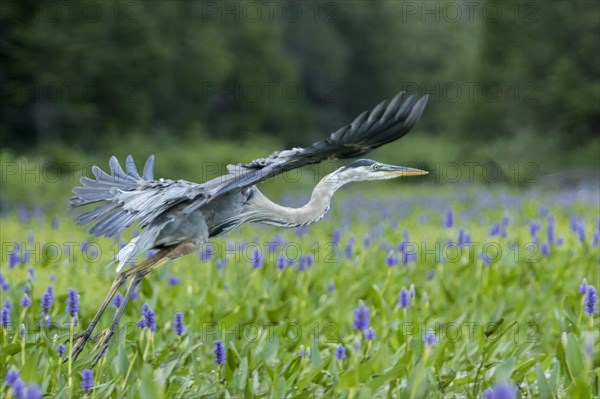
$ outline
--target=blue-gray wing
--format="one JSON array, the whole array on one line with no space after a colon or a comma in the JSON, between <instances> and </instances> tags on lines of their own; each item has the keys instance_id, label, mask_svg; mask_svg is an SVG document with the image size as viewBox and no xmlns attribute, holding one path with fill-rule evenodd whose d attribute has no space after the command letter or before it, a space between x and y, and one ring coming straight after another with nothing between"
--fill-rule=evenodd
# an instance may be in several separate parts
<instances>
[{"instance_id":1,"label":"blue-gray wing","mask_svg":"<svg viewBox=\"0 0 600 399\"><path fill-rule=\"evenodd\" d=\"M123 170L116 157L112 156L109 162L110 168L110 175L95 165L92 169L95 179L84 177L80 179L82 186L73 188L74 195L70 200L70 204L74 208L92 204L99 204L97 208L81 214L76 217L76 222L83 225L94 224L89 233L99 236L101 235L110 237L120 233L135 222L144 227L161 216L165 211L182 202L194 199L199 201L202 191L202 185L181 180L176 181L165 179L154 180L153 176L154 156L150 156L146 162L142 177L137 171L132 157L128 155L125 166L127 170Z\"/></svg>"},{"instance_id":2,"label":"blue-gray wing","mask_svg":"<svg viewBox=\"0 0 600 399\"><path fill-rule=\"evenodd\" d=\"M208 200L218 197L231 191L248 187L287 171L328 160L360 157L374 149L403 137L415 124L419 119L427 103L428 95L424 96L419 99L414 95L406 96L404 92L400 92L391 101L385 100L379 104L372 110L363 112L351 123L334 132L327 138L319 141L307 147L275 152L267 158L261 158L248 163L229 166L229 174L208 183L212 183L210 198L203 197L200 201L190 204L185 211L190 212L201 206Z\"/></svg>"}]
</instances>

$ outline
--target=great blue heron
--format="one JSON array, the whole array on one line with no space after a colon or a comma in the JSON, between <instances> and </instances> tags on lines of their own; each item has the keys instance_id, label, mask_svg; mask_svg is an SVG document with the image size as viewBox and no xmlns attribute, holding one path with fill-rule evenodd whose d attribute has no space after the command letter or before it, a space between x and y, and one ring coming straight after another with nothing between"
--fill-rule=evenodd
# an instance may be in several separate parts
<instances>
[{"instance_id":1,"label":"great blue heron","mask_svg":"<svg viewBox=\"0 0 600 399\"><path fill-rule=\"evenodd\" d=\"M359 157L378 147L404 136L419 119L427 103L427 95L418 99L413 95L406 97L404 93L399 93L390 101L383 101L372 110L363 112L350 124L308 147L281 151L249 163L228 166L228 174L201 184L181 180L153 179L154 156L150 156L146 162L142 176L138 174L132 156L127 157L125 172L114 155L110 160L110 175L95 166L91 169L96 178L81 177L82 187L76 187L70 201L72 208L99 203L100 207L77 216L76 222L83 225L94 224L89 233L99 236L113 237L136 222L142 233L130 241L116 256L118 273L104 301L86 330L78 336L71 353L73 359L79 355L117 290L131 277L131 282L109 328L102 335L93 365L102 357L133 292L144 276L168 261L195 251L211 237L221 235L245 223L252 222L284 227L304 226L320 220L328 210L334 192L347 183L355 181L378 180L428 173L417 169L383 164L375 161L362 159L340 168L323 178L315 187L308 203L300 208L287 208L271 201L254 185L271 177L293 169L331 159ZM157 253L134 267L122 270L127 262L149 249L158 249Z\"/></svg>"}]
</instances>

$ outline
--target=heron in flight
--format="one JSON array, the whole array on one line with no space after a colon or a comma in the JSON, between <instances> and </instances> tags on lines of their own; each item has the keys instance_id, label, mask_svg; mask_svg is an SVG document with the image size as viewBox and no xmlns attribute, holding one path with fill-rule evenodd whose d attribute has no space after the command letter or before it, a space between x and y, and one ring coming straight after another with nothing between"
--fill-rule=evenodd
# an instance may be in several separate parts
<instances>
[{"instance_id":1,"label":"heron in flight","mask_svg":"<svg viewBox=\"0 0 600 399\"><path fill-rule=\"evenodd\" d=\"M82 225L93 224L90 233L96 236L113 237L135 223L141 229L141 233L120 250L115 258L118 273L105 299L87 329L78 336L71 353L72 360L79 355L114 295L127 280L131 279L128 288L109 328L100 334L99 349L93 361L93 366L103 356L116 329L119 321L136 287L145 276L166 262L194 252L212 237L222 235L245 223L260 223L282 227L296 227L308 225L320 220L328 210L335 191L349 182L387 179L426 174L423 170L385 164L367 159L360 159L338 169L324 177L315 187L307 204L298 208L289 208L272 202L255 186L260 182L290 170L327 160L359 157L374 149L404 136L419 119L426 105L428 97L406 96L402 91L390 101L385 100L370 111L363 112L351 123L339 129L328 137L305 148L297 148L276 152L269 156L245 164L229 165L227 174L200 184L181 180L153 179L154 156L150 156L145 164L142 175L137 172L132 156L127 157L124 171L114 156L109 161L110 175L95 165L92 169L95 178L81 177L81 187L75 187L69 204L74 208L91 204L100 205L78 216L76 222ZM130 268L123 269L128 262L149 249L158 249L153 256Z\"/></svg>"}]
</instances>

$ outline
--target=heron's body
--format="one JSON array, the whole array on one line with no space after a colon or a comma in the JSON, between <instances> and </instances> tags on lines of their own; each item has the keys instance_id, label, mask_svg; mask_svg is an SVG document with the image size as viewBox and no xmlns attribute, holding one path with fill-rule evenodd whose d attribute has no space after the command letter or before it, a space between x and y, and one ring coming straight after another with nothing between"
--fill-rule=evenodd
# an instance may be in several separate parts
<instances>
[{"instance_id":1,"label":"heron's body","mask_svg":"<svg viewBox=\"0 0 600 399\"><path fill-rule=\"evenodd\" d=\"M180 180L153 179L154 157L148 159L140 176L131 155L127 158L124 171L115 156L110 159L110 175L96 166L92 170L96 179L82 177L82 187L76 187L70 204L74 207L97 203L97 208L79 215L77 222L81 224L94 224L89 233L99 236L114 236L136 223L142 232L126 245L117 255L119 273L100 309L74 348L71 356L79 354L112 297L126 280L131 277L132 281L102 345L105 349L133 291L144 276L167 261L191 253L212 237L224 234L244 223L261 223L281 227L300 227L319 221L328 210L334 193L345 184L356 181L378 180L428 173L417 169L382 164L371 160L358 160L327 175L316 185L308 202L299 208L284 207L271 201L255 185L276 175L307 165L338 158L354 158L401 137L409 131L419 118L426 104L427 96L418 100L413 96L406 98L402 92L390 101L384 101L372 110L361 114L350 124L308 147L276 152L269 157L242 164L228 166L229 174L203 183L196 183ZM134 267L121 271L124 266L138 255L152 248L160 250L156 255ZM102 355L102 349L96 359Z\"/></svg>"}]
</instances>

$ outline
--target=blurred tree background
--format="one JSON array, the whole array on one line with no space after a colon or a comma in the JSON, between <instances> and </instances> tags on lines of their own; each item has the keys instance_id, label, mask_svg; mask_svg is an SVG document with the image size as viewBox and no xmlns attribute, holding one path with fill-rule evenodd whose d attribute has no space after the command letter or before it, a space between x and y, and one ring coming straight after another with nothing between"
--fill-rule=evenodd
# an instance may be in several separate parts
<instances>
[{"instance_id":1,"label":"blurred tree background","mask_svg":"<svg viewBox=\"0 0 600 399\"><path fill-rule=\"evenodd\" d=\"M351 120L355 115L402 89L431 96L430 104L418 128L428 136L471 148L485 142L527 153L538 150L561 152L587 148L587 161L593 160L589 147L598 148L600 85L599 3L595 1L439 1L336 1L314 2L274 1L227 2L205 1L90 1L76 2L21 0L2 2L0 34L0 77L2 89L0 136L3 148L18 153L42 153L47 146L76 148L85 153L115 149L135 136L154 149L195 138L239 141L257 137L283 145L305 145Z\"/></svg>"}]
</instances>

